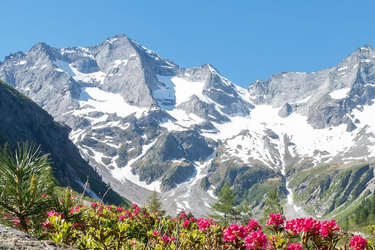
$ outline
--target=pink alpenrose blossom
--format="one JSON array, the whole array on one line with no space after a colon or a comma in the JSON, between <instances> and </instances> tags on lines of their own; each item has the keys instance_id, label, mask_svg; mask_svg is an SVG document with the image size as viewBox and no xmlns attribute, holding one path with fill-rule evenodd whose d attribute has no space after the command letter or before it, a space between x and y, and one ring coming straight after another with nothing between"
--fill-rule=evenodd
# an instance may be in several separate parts
<instances>
[{"instance_id":1,"label":"pink alpenrose blossom","mask_svg":"<svg viewBox=\"0 0 375 250\"><path fill-rule=\"evenodd\" d=\"M350 242L350 246L355 250L364 250L367 246L367 241L366 239L362 237L357 235L358 236L353 236Z\"/></svg>"},{"instance_id":2,"label":"pink alpenrose blossom","mask_svg":"<svg viewBox=\"0 0 375 250\"><path fill-rule=\"evenodd\" d=\"M237 240L241 240L245 238L247 233L245 228L241 224L237 224L233 223L226 228L224 232L224 236L223 240L233 242Z\"/></svg>"},{"instance_id":3,"label":"pink alpenrose blossom","mask_svg":"<svg viewBox=\"0 0 375 250\"><path fill-rule=\"evenodd\" d=\"M269 217L266 223L266 226L272 225L276 226L283 225L284 221L284 219L280 213L274 214L275 213L271 213L269 216Z\"/></svg>"}]
</instances>

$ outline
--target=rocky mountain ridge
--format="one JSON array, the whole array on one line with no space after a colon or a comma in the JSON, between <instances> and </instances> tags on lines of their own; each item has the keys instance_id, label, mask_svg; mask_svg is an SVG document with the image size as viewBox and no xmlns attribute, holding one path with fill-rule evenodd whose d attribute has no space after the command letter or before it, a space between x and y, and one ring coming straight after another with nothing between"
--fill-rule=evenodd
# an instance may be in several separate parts
<instances>
[{"instance_id":1,"label":"rocky mountain ridge","mask_svg":"<svg viewBox=\"0 0 375 250\"><path fill-rule=\"evenodd\" d=\"M210 213L210 206L225 181L233 187L237 204L247 199L253 207L261 208L266 192L275 187L291 209L290 215L297 214L292 196L293 191L298 200L298 206L309 207L311 199L298 199L308 189L296 181L299 175L322 165L333 166L340 165L339 172L364 162L374 162L375 122L371 117L375 107L372 102L375 97L375 51L367 45L358 49L334 67L312 73L285 72L273 75L268 81L257 81L244 90L221 75L217 69L208 64L188 69L183 68L151 51L124 35L118 35L94 46L56 49L42 43L37 44L27 53L19 52L6 58L0 66L0 77L35 101L58 120L72 127L70 138L79 148L82 156L87 159L96 171L120 193L137 203L145 204L150 190L160 191L170 213L180 210L190 211L204 215ZM360 195L373 191L373 178L368 177ZM333 212L338 207L328 201L323 212ZM312 194L315 205L325 202L318 194ZM312 187L317 183L309 181L302 184ZM313 215L318 211L309 211Z\"/></svg>"},{"instance_id":2,"label":"rocky mountain ridge","mask_svg":"<svg viewBox=\"0 0 375 250\"><path fill-rule=\"evenodd\" d=\"M104 193L107 189L106 185L98 175L80 155L78 149L69 139L70 128L63 124L55 121L49 114L30 99L20 93L12 87L0 80L0 117L2 117L0 125L0 144L2 148L7 143L10 148L17 149L17 143L21 143L26 141L33 142L40 147L41 152L50 154L51 164L54 176L58 181L60 186L69 186L80 192L83 192L83 185L86 181L88 176L92 190L87 189L87 193L96 199L100 200L97 194L100 192ZM127 201L111 190L105 200L111 202L119 204L127 204Z\"/></svg>"}]
</instances>

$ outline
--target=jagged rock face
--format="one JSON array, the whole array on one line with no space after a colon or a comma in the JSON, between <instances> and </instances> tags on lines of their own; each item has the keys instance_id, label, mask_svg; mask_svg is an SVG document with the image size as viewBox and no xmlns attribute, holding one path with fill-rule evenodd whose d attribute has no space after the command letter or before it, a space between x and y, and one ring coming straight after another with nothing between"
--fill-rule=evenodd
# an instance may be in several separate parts
<instances>
[{"instance_id":1,"label":"jagged rock face","mask_svg":"<svg viewBox=\"0 0 375 250\"><path fill-rule=\"evenodd\" d=\"M0 125L0 142L1 148L7 141L14 150L17 146L17 143L21 143L26 141L33 142L37 145L40 145L40 149L43 154L48 153L50 154L54 175L62 186L70 186L81 192L83 190L79 183L84 183L89 175L92 185L92 189L96 192L102 192L106 190L105 184L100 179L100 178L80 155L78 149L69 139L70 128L63 124L55 122L51 116L34 102L5 83L0 80L0 115L2 118ZM116 194L111 192L108 200L119 204L125 201Z\"/></svg>"},{"instance_id":2,"label":"jagged rock face","mask_svg":"<svg viewBox=\"0 0 375 250\"><path fill-rule=\"evenodd\" d=\"M299 106L295 111L300 114L307 115L309 123L315 128L320 129L347 123L350 128L352 125L346 116L349 113L359 105L371 105L374 98L375 85L374 76L374 59L375 51L368 45L356 50L353 54L346 58L337 66L317 72L309 73L301 73L287 72L274 75L267 81L258 81L248 87L252 101L257 104L267 104L278 108L284 106L287 99L289 105L296 104ZM282 117L290 113L291 107L288 112L282 111Z\"/></svg>"},{"instance_id":3,"label":"jagged rock face","mask_svg":"<svg viewBox=\"0 0 375 250\"><path fill-rule=\"evenodd\" d=\"M151 96L150 89L155 88L158 83L156 77L153 78L148 72L148 65L145 65L142 60L144 55L140 54L135 45L130 39L123 35L120 35L116 37L108 40L103 43L88 49L96 60L100 70L106 74L102 84L102 89L112 93L120 93L126 102L132 105L149 108L155 105L155 101Z\"/></svg>"},{"instance_id":4,"label":"jagged rock face","mask_svg":"<svg viewBox=\"0 0 375 250\"><path fill-rule=\"evenodd\" d=\"M353 201L362 196L366 196L370 194L368 187L373 187L375 183L374 176L374 164L364 163L344 168L341 164L337 164L329 166L321 166L314 169L298 173L292 182L295 186L295 198L309 208L309 212L322 216L325 213L329 213L342 206Z\"/></svg>"},{"instance_id":5,"label":"jagged rock face","mask_svg":"<svg viewBox=\"0 0 375 250\"><path fill-rule=\"evenodd\" d=\"M68 74L63 71L58 69L52 62L56 60L53 49L44 43L40 43L36 45L26 54L19 52L6 58L6 60L1 67L0 79L15 87L20 91L31 98L50 113L55 114L60 114L64 112L72 105L72 100L79 97L80 88L76 81Z\"/></svg>"},{"instance_id":6,"label":"jagged rock face","mask_svg":"<svg viewBox=\"0 0 375 250\"><path fill-rule=\"evenodd\" d=\"M280 117L285 118L292 114L293 113L293 109L291 105L289 103L285 103L282 107L278 113Z\"/></svg>"},{"instance_id":7,"label":"jagged rock face","mask_svg":"<svg viewBox=\"0 0 375 250\"><path fill-rule=\"evenodd\" d=\"M194 95L186 102L182 103L179 107L187 113L190 114L194 114L203 119L208 121L212 121L218 123L227 122L231 120L226 116L220 113L216 108L214 104L205 102L200 99L196 96Z\"/></svg>"},{"instance_id":8,"label":"jagged rock face","mask_svg":"<svg viewBox=\"0 0 375 250\"><path fill-rule=\"evenodd\" d=\"M237 86L221 75L217 69L208 64L188 69L184 69L144 47L124 35L119 35L94 46L56 49L42 43L36 45L27 53L19 52L6 58L0 66L0 78L30 97L58 120L64 122L72 128L70 138L78 147L81 154L104 179L123 195L140 204L146 204L149 191L160 191L170 213L180 210L196 212L198 216L210 213L210 206L225 181L234 187L237 205L246 199L255 207L261 207L266 193L275 187L284 198L293 190L305 192L297 180L299 174L322 164L332 165L345 162L339 172L354 165L358 160L375 161L375 151L372 145L375 140L375 125L371 115L375 110L373 103L375 96L375 51L369 46L364 46L345 59L337 66L314 73L285 72L273 75L268 81L257 81L245 89ZM311 205L303 200L297 201L304 206ZM332 203L322 203L328 211ZM306 187L313 187L313 182L306 182ZM364 192L375 189L370 185Z\"/></svg>"}]
</instances>

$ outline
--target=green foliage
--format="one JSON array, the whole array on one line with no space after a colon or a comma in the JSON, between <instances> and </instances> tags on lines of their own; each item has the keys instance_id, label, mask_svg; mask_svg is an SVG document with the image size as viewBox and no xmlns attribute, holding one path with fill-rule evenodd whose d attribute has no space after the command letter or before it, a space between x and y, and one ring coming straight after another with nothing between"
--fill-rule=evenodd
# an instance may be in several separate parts
<instances>
[{"instance_id":1,"label":"green foliage","mask_svg":"<svg viewBox=\"0 0 375 250\"><path fill-rule=\"evenodd\" d=\"M45 212L53 206L53 201L49 198L53 195L54 182L50 165L48 154L40 155L39 147L35 149L35 144L26 142L21 145L18 144L18 148L14 155L10 149L5 150L0 147L0 208L3 214L6 214L8 219L11 218L14 225L14 219L19 220L19 224L23 231L28 232L31 225L33 223L45 215Z\"/></svg>"},{"instance_id":2,"label":"green foliage","mask_svg":"<svg viewBox=\"0 0 375 250\"><path fill-rule=\"evenodd\" d=\"M76 222L80 221L80 218L77 218L76 214L72 213L71 212L73 208L79 205L79 203L82 203L82 196L81 199L77 196L73 195L73 191L70 187L66 187L63 196L57 196L55 192L53 199L56 201L54 205L53 209L65 215L65 220L71 222Z\"/></svg>"},{"instance_id":3,"label":"green foliage","mask_svg":"<svg viewBox=\"0 0 375 250\"><path fill-rule=\"evenodd\" d=\"M154 190L148 199L148 207L150 212L157 212L159 216L164 216L166 212L163 208L162 210L162 203L159 198L156 190Z\"/></svg>"},{"instance_id":4,"label":"green foliage","mask_svg":"<svg viewBox=\"0 0 375 250\"><path fill-rule=\"evenodd\" d=\"M209 182L218 188L218 192L224 183L228 183L232 188L235 205L240 205L243 201L247 201L254 207L261 203L263 200L264 194L268 194L271 189L277 189L283 191L285 191L279 195L286 194L285 186L282 175L270 169L262 167L255 164L250 166L229 161L224 163L219 161L214 161L208 171L213 173L210 176ZM204 182L202 186L204 187Z\"/></svg>"},{"instance_id":5,"label":"green foliage","mask_svg":"<svg viewBox=\"0 0 375 250\"><path fill-rule=\"evenodd\" d=\"M339 230L334 221L319 222L311 218L305 218L303 225L293 220L289 222L299 226L287 229L288 222L274 222L268 226L269 236L262 231L257 221L253 220L248 227L234 223L227 227L218 226L212 219L201 218L197 220L193 217L189 218L185 213L180 213L178 217L172 219L159 217L145 208L135 205L126 211L120 207L108 206L101 204L93 203L88 207L82 206L74 207L71 213L85 219L79 223L68 221L64 215L58 212L51 211L45 224L45 238L64 243L80 249L121 249L148 250L177 249L182 250L195 249L200 250L207 249L226 249L230 250L261 249L279 250L294 249L350 249L349 240L353 241L353 237L349 237L345 232ZM367 242L363 247L354 249L363 249L374 250L374 246ZM335 246L342 239L341 248ZM373 233L375 226L369 228ZM294 233L291 230L300 230ZM316 225L321 226L315 230Z\"/></svg>"},{"instance_id":6,"label":"green foliage","mask_svg":"<svg viewBox=\"0 0 375 250\"><path fill-rule=\"evenodd\" d=\"M232 218L237 216L237 212L234 208L234 198L233 193L228 184L224 184L219 194L219 198L217 202L212 205L212 209L213 209L215 213L212 217L217 220L222 224L226 226L230 223L228 222L233 220L234 219Z\"/></svg>"},{"instance_id":7,"label":"green foliage","mask_svg":"<svg viewBox=\"0 0 375 250\"><path fill-rule=\"evenodd\" d=\"M271 190L265 202L264 212L263 221L266 221L268 217L271 213L277 214L278 213L283 214L283 208L280 203L277 193L275 189L274 189L272 190Z\"/></svg>"},{"instance_id":8,"label":"green foliage","mask_svg":"<svg viewBox=\"0 0 375 250\"><path fill-rule=\"evenodd\" d=\"M210 216L218 221L219 224L226 226L232 222L241 222L246 223L250 220L251 214L251 210L249 204L245 201L239 206L235 208L234 197L233 192L228 184L224 184L219 194L219 200L211 206L214 212L214 214Z\"/></svg>"},{"instance_id":9,"label":"green foliage","mask_svg":"<svg viewBox=\"0 0 375 250\"><path fill-rule=\"evenodd\" d=\"M275 178L271 179L268 179L263 182L254 184L250 189L243 193L247 193L246 200L248 201L255 206L259 205L263 201L264 197L264 195L269 193L272 189L280 190L285 187L285 185L282 180L281 178ZM239 193L242 190L238 190ZM280 194L284 196L284 193ZM236 187L235 190L236 192Z\"/></svg>"},{"instance_id":10,"label":"green foliage","mask_svg":"<svg viewBox=\"0 0 375 250\"><path fill-rule=\"evenodd\" d=\"M375 219L375 191L371 196L364 200L362 202L355 210L353 215L354 219L354 223L358 225L370 221L374 221Z\"/></svg>"},{"instance_id":11,"label":"green foliage","mask_svg":"<svg viewBox=\"0 0 375 250\"><path fill-rule=\"evenodd\" d=\"M295 175L289 184L296 190L300 190L300 192L294 194L294 200L298 202L306 201L311 199L330 204L328 208L324 210L326 216L334 212L335 214L338 209L342 211L352 206L356 206L356 203L362 199L360 194L366 190L366 187L371 179L374 178L374 164L370 164L365 162L348 167L339 163L328 165L327 164L319 165L313 168L303 170L295 174ZM311 206L305 210L313 214L322 212L322 208L318 206Z\"/></svg>"},{"instance_id":12,"label":"green foliage","mask_svg":"<svg viewBox=\"0 0 375 250\"><path fill-rule=\"evenodd\" d=\"M46 237L55 241L65 243L81 249L128 249L135 242L142 245L148 243L148 232L158 228L158 222L156 214L151 213L145 208L141 208L135 205L131 209L126 211L122 208L113 206L104 206L104 204L92 203L90 207L82 206L73 207L72 215L82 219L80 221L74 220L68 221L63 213L56 212L50 213L48 219L44 224L46 231ZM166 233L169 229L168 226L165 229Z\"/></svg>"}]
</instances>

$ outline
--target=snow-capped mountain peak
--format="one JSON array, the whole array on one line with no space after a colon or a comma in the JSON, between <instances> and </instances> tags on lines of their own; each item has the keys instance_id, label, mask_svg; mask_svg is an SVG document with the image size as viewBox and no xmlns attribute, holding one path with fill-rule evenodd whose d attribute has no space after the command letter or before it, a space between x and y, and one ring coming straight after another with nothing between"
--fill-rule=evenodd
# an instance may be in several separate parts
<instances>
[{"instance_id":1,"label":"snow-capped mountain peak","mask_svg":"<svg viewBox=\"0 0 375 250\"><path fill-rule=\"evenodd\" d=\"M148 49L121 33L94 46L87 47L53 48L43 43L36 44L28 53L19 52L8 57L0 66L0 78L12 85L31 98L56 118L72 127L70 138L79 148L83 157L89 161L103 179L113 184L116 190L137 203L146 203L144 192L155 190L162 192L165 201L172 205L169 209L200 210L202 215L209 212L209 203L215 200L213 191L217 192L226 181L237 191L238 202L249 200L255 206L261 203L263 194L252 195L273 186L287 192L296 181L295 175L321 164L331 165L338 164L351 165L362 159L374 161L375 125L371 116L374 111L375 87L374 49L366 45L357 50L334 67L311 73L282 72L274 75L267 81L257 81L244 90L220 74L216 68L209 64L186 69Z\"/></svg>"}]
</instances>

